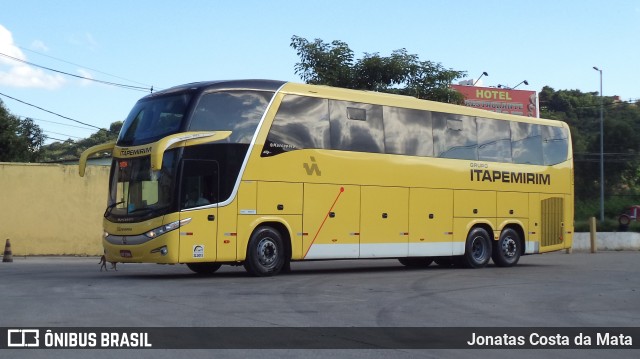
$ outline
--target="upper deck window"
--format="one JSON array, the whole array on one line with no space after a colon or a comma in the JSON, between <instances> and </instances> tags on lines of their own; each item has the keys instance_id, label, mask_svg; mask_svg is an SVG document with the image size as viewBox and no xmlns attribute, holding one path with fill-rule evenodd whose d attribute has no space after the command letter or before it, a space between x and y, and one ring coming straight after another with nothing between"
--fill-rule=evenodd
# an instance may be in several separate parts
<instances>
[{"instance_id":1,"label":"upper deck window","mask_svg":"<svg viewBox=\"0 0 640 359\"><path fill-rule=\"evenodd\" d=\"M127 118L124 123L118 139L118 144L127 146L144 144L156 141L168 135L178 132L182 125L191 97L192 96L188 93L178 95L153 97L139 101L134 107Z\"/></svg>"},{"instance_id":2,"label":"upper deck window","mask_svg":"<svg viewBox=\"0 0 640 359\"><path fill-rule=\"evenodd\" d=\"M249 144L252 139L256 129L273 95L273 92L261 91L251 91L239 90L237 91L211 92L203 95L196 106L191 120L189 126L189 131L232 131L231 135L225 142Z\"/></svg>"}]
</instances>

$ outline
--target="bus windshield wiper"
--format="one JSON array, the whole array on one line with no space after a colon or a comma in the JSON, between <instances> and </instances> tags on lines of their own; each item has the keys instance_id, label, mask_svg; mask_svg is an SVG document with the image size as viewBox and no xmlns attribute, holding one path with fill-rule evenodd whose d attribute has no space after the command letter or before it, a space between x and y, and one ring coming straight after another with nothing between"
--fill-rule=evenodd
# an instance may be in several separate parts
<instances>
[{"instance_id":1,"label":"bus windshield wiper","mask_svg":"<svg viewBox=\"0 0 640 359\"><path fill-rule=\"evenodd\" d=\"M112 211L114 207L120 204L122 204L126 201L121 201L112 204L107 207L104 214L104 217L106 217L110 216Z\"/></svg>"}]
</instances>

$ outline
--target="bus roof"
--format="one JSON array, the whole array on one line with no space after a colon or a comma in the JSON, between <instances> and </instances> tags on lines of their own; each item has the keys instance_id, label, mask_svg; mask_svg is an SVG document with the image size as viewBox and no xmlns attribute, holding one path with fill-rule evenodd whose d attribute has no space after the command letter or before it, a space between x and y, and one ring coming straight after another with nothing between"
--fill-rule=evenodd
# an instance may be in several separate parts
<instances>
[{"instance_id":1,"label":"bus roof","mask_svg":"<svg viewBox=\"0 0 640 359\"><path fill-rule=\"evenodd\" d=\"M180 92L187 91L199 92L213 90L225 90L230 89L237 90L241 89L250 90L254 90L277 91L286 82L282 81L269 80L251 79L247 79L245 80L229 80L211 81L195 82L176 86L153 93L144 97L145 99L150 97L159 96Z\"/></svg>"}]
</instances>

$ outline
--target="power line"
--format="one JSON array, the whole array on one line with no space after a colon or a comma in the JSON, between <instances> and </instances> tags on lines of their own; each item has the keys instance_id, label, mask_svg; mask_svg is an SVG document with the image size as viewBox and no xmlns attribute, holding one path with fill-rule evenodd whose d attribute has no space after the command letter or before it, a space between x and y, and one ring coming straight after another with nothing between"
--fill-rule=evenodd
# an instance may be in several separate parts
<instances>
[{"instance_id":1,"label":"power line","mask_svg":"<svg viewBox=\"0 0 640 359\"><path fill-rule=\"evenodd\" d=\"M23 63L36 67L55 72L78 78L99 83L132 90L139 91L148 91L153 92L153 86L150 88L123 84L106 81L94 79L82 76L69 73L62 71L39 65L23 60L13 57L3 53L0 53L0 57L1 56Z\"/></svg>"},{"instance_id":2,"label":"power line","mask_svg":"<svg viewBox=\"0 0 640 359\"><path fill-rule=\"evenodd\" d=\"M26 116L16 115L17 117L25 119L30 119L34 121L50 123L59 125L63 126L76 128L88 131L93 131L93 129L88 128L74 125L66 124L58 122L40 119L35 118Z\"/></svg>"},{"instance_id":3,"label":"power line","mask_svg":"<svg viewBox=\"0 0 640 359\"><path fill-rule=\"evenodd\" d=\"M132 80L111 74L95 69L85 66L68 61L48 55L20 46L15 45L20 49L46 57L65 63L69 64L83 68L116 78L138 84L143 85L150 88L154 86L150 85Z\"/></svg>"},{"instance_id":4,"label":"power line","mask_svg":"<svg viewBox=\"0 0 640 359\"><path fill-rule=\"evenodd\" d=\"M26 102L10 96L0 92L0 96L4 96L24 104L41 110L54 115L74 122L100 130L104 130L103 128L82 122L65 116L59 114L54 112L32 104ZM110 132L112 131L108 130L106 131Z\"/></svg>"},{"instance_id":5,"label":"power line","mask_svg":"<svg viewBox=\"0 0 640 359\"><path fill-rule=\"evenodd\" d=\"M69 141L69 139L65 140L52 137L45 135L44 137L47 139L55 140L58 141L65 142Z\"/></svg>"},{"instance_id":6,"label":"power line","mask_svg":"<svg viewBox=\"0 0 640 359\"><path fill-rule=\"evenodd\" d=\"M66 136L70 138L83 139L82 137L67 135L69 134L60 133L46 130L42 130L42 132L55 134L58 135Z\"/></svg>"}]
</instances>

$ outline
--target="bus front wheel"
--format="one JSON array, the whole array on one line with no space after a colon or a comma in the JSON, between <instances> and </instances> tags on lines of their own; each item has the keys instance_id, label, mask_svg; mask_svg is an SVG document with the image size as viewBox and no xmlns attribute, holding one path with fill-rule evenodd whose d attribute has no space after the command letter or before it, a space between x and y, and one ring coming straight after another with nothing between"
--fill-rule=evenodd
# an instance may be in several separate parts
<instances>
[{"instance_id":1,"label":"bus front wheel","mask_svg":"<svg viewBox=\"0 0 640 359\"><path fill-rule=\"evenodd\" d=\"M510 267L516 265L520 257L522 249L522 243L520 237L516 231L510 228L503 230L498 241L494 243L492 258L495 264L500 267Z\"/></svg>"},{"instance_id":2,"label":"bus front wheel","mask_svg":"<svg viewBox=\"0 0 640 359\"><path fill-rule=\"evenodd\" d=\"M265 226L257 229L252 235L249 241L247 251L247 255L244 266L248 273L255 276L270 276L278 274L284 266L285 260L285 254L282 237L278 231L271 227Z\"/></svg>"},{"instance_id":3,"label":"bus front wheel","mask_svg":"<svg viewBox=\"0 0 640 359\"><path fill-rule=\"evenodd\" d=\"M478 226L470 231L465 244L465 253L462 259L464 265L470 268L481 268L487 265L487 264L491 258L492 250L492 242L491 238L486 230Z\"/></svg>"}]
</instances>

